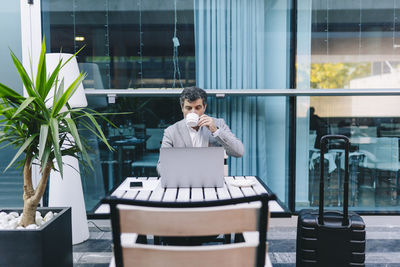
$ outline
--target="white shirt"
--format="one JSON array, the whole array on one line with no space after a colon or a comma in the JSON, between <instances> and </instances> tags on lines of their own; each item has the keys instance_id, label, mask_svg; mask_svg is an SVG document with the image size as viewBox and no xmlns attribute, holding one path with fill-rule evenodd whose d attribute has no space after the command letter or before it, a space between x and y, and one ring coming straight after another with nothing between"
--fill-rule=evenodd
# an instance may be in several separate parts
<instances>
[{"instance_id":1,"label":"white shirt","mask_svg":"<svg viewBox=\"0 0 400 267\"><path fill-rule=\"evenodd\" d=\"M191 139L194 148L195 147L201 147L202 145L202 139L203 139L201 135L200 134L200 129L197 131L191 127L187 126Z\"/></svg>"},{"instance_id":2,"label":"white shirt","mask_svg":"<svg viewBox=\"0 0 400 267\"><path fill-rule=\"evenodd\" d=\"M191 127L187 126L191 139L194 148L195 147L202 147L203 139L204 138L203 135L200 134L201 128L197 129L199 130L197 131ZM218 130L211 134L215 137L218 136L219 130L220 129L216 129Z\"/></svg>"}]
</instances>

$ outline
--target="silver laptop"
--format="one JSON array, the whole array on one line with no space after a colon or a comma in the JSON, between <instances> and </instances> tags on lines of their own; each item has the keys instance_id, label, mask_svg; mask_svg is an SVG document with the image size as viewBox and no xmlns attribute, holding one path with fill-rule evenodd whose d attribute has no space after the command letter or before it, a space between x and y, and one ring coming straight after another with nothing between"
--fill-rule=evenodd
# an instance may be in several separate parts
<instances>
[{"instance_id":1,"label":"silver laptop","mask_svg":"<svg viewBox=\"0 0 400 267\"><path fill-rule=\"evenodd\" d=\"M194 148L160 148L160 165L161 187L167 187L222 187L224 182L224 149L221 147L198 147Z\"/></svg>"}]
</instances>

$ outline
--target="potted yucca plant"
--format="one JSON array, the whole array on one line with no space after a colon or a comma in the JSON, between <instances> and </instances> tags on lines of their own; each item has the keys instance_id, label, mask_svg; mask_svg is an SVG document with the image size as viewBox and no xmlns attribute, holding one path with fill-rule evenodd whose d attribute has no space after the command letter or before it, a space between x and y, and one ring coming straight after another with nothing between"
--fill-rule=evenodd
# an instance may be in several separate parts
<instances>
[{"instance_id":1,"label":"potted yucca plant","mask_svg":"<svg viewBox=\"0 0 400 267\"><path fill-rule=\"evenodd\" d=\"M23 167L24 191L23 198L24 202L23 215L18 220L18 228L24 227L35 224L37 207L44 193L52 168L63 174L62 157L66 155L77 157L79 151L84 162L91 166L85 147L77 128L77 119L82 121L81 125L95 134L111 149L99 125L96 120L96 116L104 117L95 111L82 108L71 109L68 103L69 100L85 77L82 72L69 87L64 88L63 80L57 79L60 70L72 57L66 62L59 61L55 69L50 71L46 70L46 47L43 39L36 75L29 76L18 58L11 52L12 59L27 93L27 97L22 96L14 90L0 83L0 142L3 146L13 146L17 148L17 152L6 169L13 165ZM13 229L0 231L0 266L72 266L71 217L62 220L70 225L60 224L61 230L47 223L38 229L29 230L23 229L19 231ZM35 189L32 180L32 167L35 163L40 166L41 179ZM70 215L70 209L56 209L55 223L60 215ZM55 238L55 240L47 241L43 238ZM31 234L41 237L34 239ZM52 101L52 105L46 105L48 101ZM47 252L39 251L39 246ZM57 247L64 251L56 252ZM53 97L49 98L49 92ZM40 231L45 232L40 235Z\"/></svg>"}]
</instances>

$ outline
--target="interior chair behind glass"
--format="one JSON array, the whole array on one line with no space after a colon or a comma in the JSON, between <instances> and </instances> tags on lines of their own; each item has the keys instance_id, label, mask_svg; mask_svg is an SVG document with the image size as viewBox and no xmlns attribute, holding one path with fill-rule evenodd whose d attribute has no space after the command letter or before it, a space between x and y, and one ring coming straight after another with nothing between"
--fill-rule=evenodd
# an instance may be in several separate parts
<instances>
[{"instance_id":1,"label":"interior chair behind glass","mask_svg":"<svg viewBox=\"0 0 400 267\"><path fill-rule=\"evenodd\" d=\"M131 167L133 176L137 176L144 175L146 168L153 168L155 171L159 157L159 149L161 145L164 129L158 128L146 128L146 134L150 137L146 140L146 144L144 153L132 162Z\"/></svg>"},{"instance_id":2,"label":"interior chair behind glass","mask_svg":"<svg viewBox=\"0 0 400 267\"><path fill-rule=\"evenodd\" d=\"M399 157L399 141L397 137L382 137L378 138L373 138L373 142L366 144L359 144L359 152L365 154L365 160L361 163L363 180L360 185L360 190L365 191L370 188L371 193L367 196L362 192L364 197L375 198L375 203L371 201L370 205L376 204L377 206L392 205L397 205L397 197L399 186L399 172L400 168Z\"/></svg>"},{"instance_id":3,"label":"interior chair behind glass","mask_svg":"<svg viewBox=\"0 0 400 267\"><path fill-rule=\"evenodd\" d=\"M213 266L217 267L254 266L264 266L266 255L266 235L268 216L268 194L234 199L205 202L191 202L177 203L153 202L110 198L106 198L104 202L110 204L114 249L114 258L110 265L123 266L173 266L177 267L184 266ZM224 234L229 233L243 233L244 241L239 243L227 244L217 244L198 246L171 246L137 243L138 235L148 235L165 237L172 236L206 236Z\"/></svg>"}]
</instances>

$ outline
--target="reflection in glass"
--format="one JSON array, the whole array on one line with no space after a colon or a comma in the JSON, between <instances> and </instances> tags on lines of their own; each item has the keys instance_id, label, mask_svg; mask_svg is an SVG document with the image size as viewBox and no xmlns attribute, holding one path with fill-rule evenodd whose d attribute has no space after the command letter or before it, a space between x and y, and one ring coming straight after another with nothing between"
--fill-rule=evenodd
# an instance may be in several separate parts
<instances>
[{"instance_id":1,"label":"reflection in glass","mask_svg":"<svg viewBox=\"0 0 400 267\"><path fill-rule=\"evenodd\" d=\"M330 112L321 112L311 107L308 137L308 147L307 151L308 159L308 170L306 176L296 178L305 186L308 193L307 200L310 206L317 207L319 202L320 158L320 148L316 139L321 137L321 132L327 131L323 134L337 134L344 135L350 138L350 180L349 205L360 210L372 211L384 207L387 211L400 205L399 188L399 176L400 166L399 157L400 117L396 114L386 114L389 116L368 116L361 114L363 116L348 116L338 116L342 107L338 105L331 108ZM343 202L344 156L343 148L337 144L333 144L325 157L324 167L325 177L325 206L341 206ZM367 112L379 114L377 107L371 106ZM318 97L322 102L326 102L326 98L336 98L334 97ZM382 97L375 97L375 102L380 102ZM369 97L358 97L362 100ZM305 167L297 165L298 169Z\"/></svg>"},{"instance_id":2,"label":"reflection in glass","mask_svg":"<svg viewBox=\"0 0 400 267\"><path fill-rule=\"evenodd\" d=\"M249 89L286 88L288 84L290 30L290 4L287 0L269 1L264 0L246 1L217 1L197 0L193 1L177 0L160 1L140 0L99 0L94 6L92 1L77 0L58 1L42 0L43 31L51 51L56 52L62 48L64 52L74 52L86 45L77 57L81 70L87 72L88 76L84 83L85 88L106 89L181 87L195 85L207 89ZM229 160L231 175L258 175L284 203L288 201L288 183L287 142L289 134L288 127L288 101L286 97L227 97L222 99L211 98L207 105L209 114L224 118L235 133L244 142L246 149L245 158ZM154 165L156 155L163 129L183 117L176 98L117 97L116 104L107 103L105 96L88 97L89 107L105 112L133 112L129 114L121 114L109 117L116 128L106 124L102 126L116 151L110 153L100 146L99 161L101 165L103 190L107 193L127 176L156 175ZM96 185L85 181L87 191L98 192ZM93 199L99 198L99 193Z\"/></svg>"},{"instance_id":3,"label":"reflection in glass","mask_svg":"<svg viewBox=\"0 0 400 267\"><path fill-rule=\"evenodd\" d=\"M156 165L164 129L183 118L178 97L164 97L160 96L151 98L143 97L118 97L115 104L111 104L97 110L107 113L130 113L108 116L109 120L117 127L112 127L110 123L103 122L102 127L115 151L110 151L101 143L93 142L94 136L87 136L91 142L93 150L88 152L93 160L99 162L100 176L95 178L97 185L102 185L102 189L94 193L92 179L84 179L86 194L90 194L91 198L100 200L102 190L108 192L121 183L127 176L157 176ZM209 95L209 101L213 104L207 107L206 114L224 119L228 125L232 125L237 116L238 111L242 114L255 114L251 116L246 116L246 120L242 121L241 128L231 128L235 135L242 140L246 149L244 157L236 160L240 163L241 169L232 168L232 157L228 158L229 175L255 175L263 178L267 185L275 179L263 176L268 163L266 156L260 161L259 154L266 151L265 146L256 144L265 144L269 133L274 127L281 128L287 128L287 121L276 122L272 125L268 124L262 114L254 113L254 110L262 110L267 99L272 102L278 97L227 97L219 99ZM233 106L240 102L244 103L240 110L236 110ZM287 159L287 150L283 148L276 153L283 153ZM88 211L94 207L87 204ZM232 106L232 110L224 109L228 106ZM256 127L263 124L263 128ZM286 181L289 177L282 177ZM286 165L287 161L281 164Z\"/></svg>"},{"instance_id":4,"label":"reflection in glass","mask_svg":"<svg viewBox=\"0 0 400 267\"><path fill-rule=\"evenodd\" d=\"M399 206L399 143L398 145L400 113L398 109L399 97L390 96L374 97L344 96L330 97L317 96L298 98L297 138L296 203L297 209L306 206L318 206L319 160L319 147L315 145L322 133L347 135L351 140L350 166L350 205L360 210L381 210L384 206L387 210ZM372 88L378 91L383 88L400 88L399 72L400 68L400 59L398 55L400 2L391 0L376 2L359 0L346 2L330 1L304 1L299 4L299 20L298 27L299 35L297 80L299 88L326 88L359 89ZM338 206L342 205L343 153L338 147L334 147L329 153L324 166L326 170L326 206ZM315 115L325 123L315 126ZM311 114L308 109L313 109L315 114ZM308 160L304 160L305 153Z\"/></svg>"},{"instance_id":5,"label":"reflection in glass","mask_svg":"<svg viewBox=\"0 0 400 267\"><path fill-rule=\"evenodd\" d=\"M164 129L176 121L182 119L178 98L174 97L157 97L153 98L137 97L118 97L115 104L110 104L103 106L94 107L97 111L105 113L114 113L107 116L111 124L106 121L99 121L104 132L109 142L114 149L112 152L102 143L97 141L97 137L89 132L82 133L91 148L88 152L95 169L94 171L90 169L86 166L82 166L82 179L85 196L85 201L87 210L92 210L104 196L121 183L127 176L157 176L156 163L158 160L159 150ZM103 99L97 96L88 96L88 103L99 103L98 98Z\"/></svg>"},{"instance_id":6,"label":"reflection in glass","mask_svg":"<svg viewBox=\"0 0 400 267\"><path fill-rule=\"evenodd\" d=\"M287 88L288 61L290 36L288 32L289 26L288 12L290 8L287 1L267 1L263 0L245 1L222 1L217 2L202 0L195 0L195 27L196 71L197 85L203 88L222 89L250 89ZM229 160L230 173L234 175L244 175L257 174L284 203L288 201L287 157L286 150L288 131L285 123L287 118L288 102L286 97L227 97L221 100L209 100L207 109L215 116L225 118L232 131L242 140L245 146L245 158L233 158Z\"/></svg>"},{"instance_id":7,"label":"reflection in glass","mask_svg":"<svg viewBox=\"0 0 400 267\"><path fill-rule=\"evenodd\" d=\"M324 1L313 1L310 15L311 23L311 62L310 75L311 79L310 88L389 88L400 87L399 81L395 78L400 67L400 58L398 57L399 27L398 15L400 11L399 1L387 0L378 3L359 0L350 2Z\"/></svg>"},{"instance_id":8,"label":"reflection in glass","mask_svg":"<svg viewBox=\"0 0 400 267\"><path fill-rule=\"evenodd\" d=\"M82 0L54 1L42 0L43 32L51 52L59 52L62 48L62 52L74 53L85 46L78 56L78 61L82 70L88 72L89 76L84 83L85 88L108 89L176 87L195 85L195 68L193 2L180 0L156 1L132 0L101 0L97 2Z\"/></svg>"}]
</instances>

